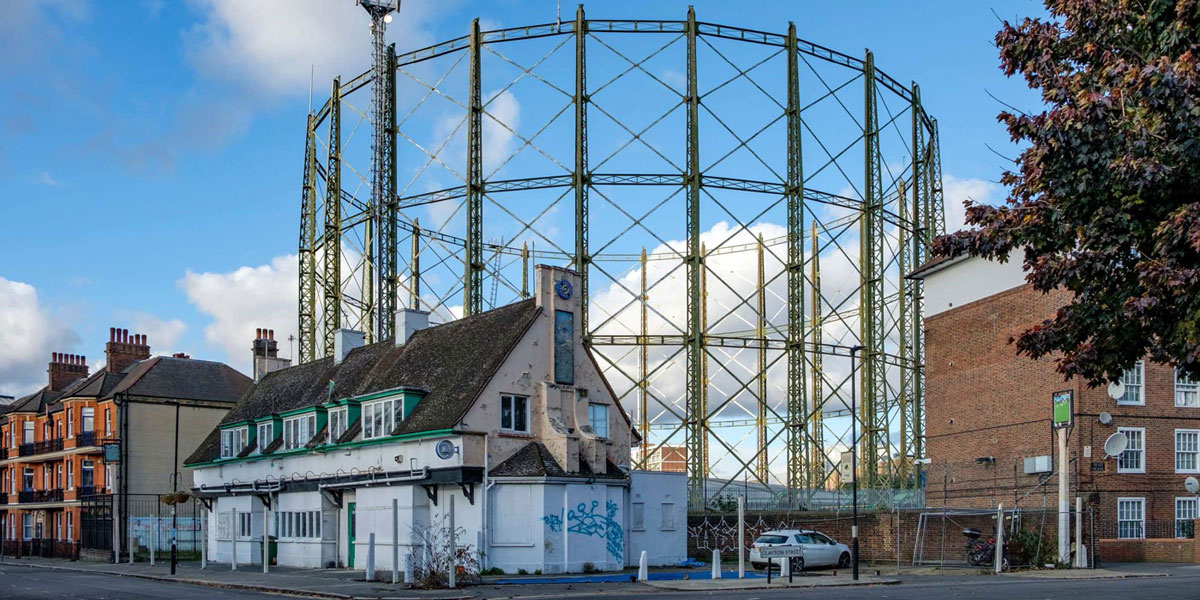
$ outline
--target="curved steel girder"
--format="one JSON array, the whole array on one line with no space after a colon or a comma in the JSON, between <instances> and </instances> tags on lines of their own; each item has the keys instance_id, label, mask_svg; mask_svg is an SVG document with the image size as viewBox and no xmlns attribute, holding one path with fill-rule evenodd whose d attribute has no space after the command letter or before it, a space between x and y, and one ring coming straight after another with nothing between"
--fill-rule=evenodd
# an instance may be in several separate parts
<instances>
[{"instance_id":1,"label":"curved steel girder","mask_svg":"<svg viewBox=\"0 0 1200 600\"><path fill-rule=\"evenodd\" d=\"M592 346L683 346L685 336L679 334L673 335L606 335L592 334L591 339ZM756 349L764 346L771 350L786 350L788 343L784 338L763 338L713 335L704 335L704 343L706 347L737 348ZM806 341L802 344L805 353L819 353L826 356L840 356L849 357L851 346L824 343L818 344ZM915 362L895 354L883 353L884 362L894 366L911 369L916 366Z\"/></svg>"},{"instance_id":2,"label":"curved steel girder","mask_svg":"<svg viewBox=\"0 0 1200 600\"><path fill-rule=\"evenodd\" d=\"M570 187L573 181L571 174L484 182L484 194L539 189ZM668 186L683 186L684 177L679 174L594 174L589 178L593 186L611 185ZM780 196L786 193L785 183L701 175L701 187L749 192ZM456 186L440 190L397 198L398 204L401 209L462 198L466 195L466 186ZM862 201L806 187L803 191L804 201L837 206L857 211L861 210ZM893 212L884 210L884 221L909 231L913 230L912 225Z\"/></svg>"},{"instance_id":3,"label":"curved steel girder","mask_svg":"<svg viewBox=\"0 0 1200 600\"><path fill-rule=\"evenodd\" d=\"M586 20L587 33L664 33L679 34L685 31L687 20ZM787 35L713 23L697 22L697 35L778 47L786 47ZM574 34L575 21L557 22L480 32L483 44L533 39L551 36ZM469 46L470 37L466 35L418 49L396 54L396 67L400 68L456 52L466 50ZM863 59L845 54L812 42L797 39L797 52L861 72L864 66ZM912 101L911 90L881 70L875 69L875 78L878 84L906 101ZM341 95L345 96L369 84L373 79L373 71L367 70L341 85ZM331 103L327 100L315 113L315 124L320 125L328 115ZM932 128L932 120L924 113L920 118L928 130Z\"/></svg>"}]
</instances>

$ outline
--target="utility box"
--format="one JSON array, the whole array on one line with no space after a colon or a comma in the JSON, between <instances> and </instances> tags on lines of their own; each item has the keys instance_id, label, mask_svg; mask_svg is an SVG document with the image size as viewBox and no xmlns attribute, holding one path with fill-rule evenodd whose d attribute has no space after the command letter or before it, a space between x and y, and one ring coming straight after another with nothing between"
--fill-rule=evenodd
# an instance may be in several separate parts
<instances>
[{"instance_id":1,"label":"utility box","mask_svg":"<svg viewBox=\"0 0 1200 600\"><path fill-rule=\"evenodd\" d=\"M1048 473L1053 471L1052 464L1052 457L1049 455L1043 455L1039 456L1029 457L1024 458L1024 474L1033 474Z\"/></svg>"}]
</instances>

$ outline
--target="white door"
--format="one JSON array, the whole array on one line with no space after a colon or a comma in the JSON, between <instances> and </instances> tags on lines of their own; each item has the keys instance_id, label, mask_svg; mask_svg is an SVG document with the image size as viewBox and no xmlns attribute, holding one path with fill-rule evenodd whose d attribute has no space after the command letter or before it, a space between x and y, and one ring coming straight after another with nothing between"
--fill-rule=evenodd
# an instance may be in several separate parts
<instances>
[{"instance_id":1,"label":"white door","mask_svg":"<svg viewBox=\"0 0 1200 600\"><path fill-rule=\"evenodd\" d=\"M810 534L796 534L795 539L804 549L805 567L826 565L828 560L825 550L821 544L817 544Z\"/></svg>"},{"instance_id":2,"label":"white door","mask_svg":"<svg viewBox=\"0 0 1200 600\"><path fill-rule=\"evenodd\" d=\"M822 547L826 560L825 564L832 565L836 565L840 555L840 549L836 546L836 542L823 534L819 533L813 533L814 542Z\"/></svg>"}]
</instances>

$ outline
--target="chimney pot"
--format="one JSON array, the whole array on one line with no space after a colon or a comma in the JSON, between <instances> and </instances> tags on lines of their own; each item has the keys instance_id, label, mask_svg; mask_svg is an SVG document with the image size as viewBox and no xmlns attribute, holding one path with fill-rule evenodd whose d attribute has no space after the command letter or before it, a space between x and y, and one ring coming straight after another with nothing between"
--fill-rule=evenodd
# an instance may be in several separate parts
<instances>
[{"instance_id":1,"label":"chimney pot","mask_svg":"<svg viewBox=\"0 0 1200 600\"><path fill-rule=\"evenodd\" d=\"M86 356L82 356L81 354L80 359L80 364L86 366Z\"/></svg>"},{"instance_id":2,"label":"chimney pot","mask_svg":"<svg viewBox=\"0 0 1200 600\"><path fill-rule=\"evenodd\" d=\"M109 341L111 342L115 341L115 339L116 331L114 327L110 327L110 337Z\"/></svg>"},{"instance_id":3,"label":"chimney pot","mask_svg":"<svg viewBox=\"0 0 1200 600\"><path fill-rule=\"evenodd\" d=\"M256 334L255 339L261 339L263 338L262 329L260 328L256 328Z\"/></svg>"},{"instance_id":4,"label":"chimney pot","mask_svg":"<svg viewBox=\"0 0 1200 600\"><path fill-rule=\"evenodd\" d=\"M273 329L270 329L268 335L269 339L274 340L275 338Z\"/></svg>"}]
</instances>

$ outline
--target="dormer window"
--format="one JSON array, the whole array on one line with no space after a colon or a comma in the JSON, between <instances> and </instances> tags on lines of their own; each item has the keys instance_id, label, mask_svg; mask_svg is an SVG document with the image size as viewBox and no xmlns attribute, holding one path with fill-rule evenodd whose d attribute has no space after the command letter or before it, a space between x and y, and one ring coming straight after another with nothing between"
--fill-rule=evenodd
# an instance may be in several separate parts
<instances>
[{"instance_id":1,"label":"dormer window","mask_svg":"<svg viewBox=\"0 0 1200 600\"><path fill-rule=\"evenodd\" d=\"M316 433L316 415L313 413L285 419L283 422L283 436L284 440L283 447L284 450L291 450L300 448L306 445Z\"/></svg>"},{"instance_id":2,"label":"dormer window","mask_svg":"<svg viewBox=\"0 0 1200 600\"><path fill-rule=\"evenodd\" d=\"M328 438L327 443L332 444L336 443L346 431L348 426L347 419L348 409L344 407L338 409L328 410Z\"/></svg>"},{"instance_id":3,"label":"dormer window","mask_svg":"<svg viewBox=\"0 0 1200 600\"><path fill-rule=\"evenodd\" d=\"M257 433L256 442L257 452L261 453L265 447L272 443L274 438L273 425L273 421L265 421L257 425Z\"/></svg>"},{"instance_id":4,"label":"dormer window","mask_svg":"<svg viewBox=\"0 0 1200 600\"><path fill-rule=\"evenodd\" d=\"M221 458L224 459L237 457L245 447L247 442L248 429L245 427L239 427L222 430L221 435Z\"/></svg>"},{"instance_id":5,"label":"dormer window","mask_svg":"<svg viewBox=\"0 0 1200 600\"><path fill-rule=\"evenodd\" d=\"M403 398L399 397L362 404L363 439L370 439L388 436L403 419Z\"/></svg>"}]
</instances>

